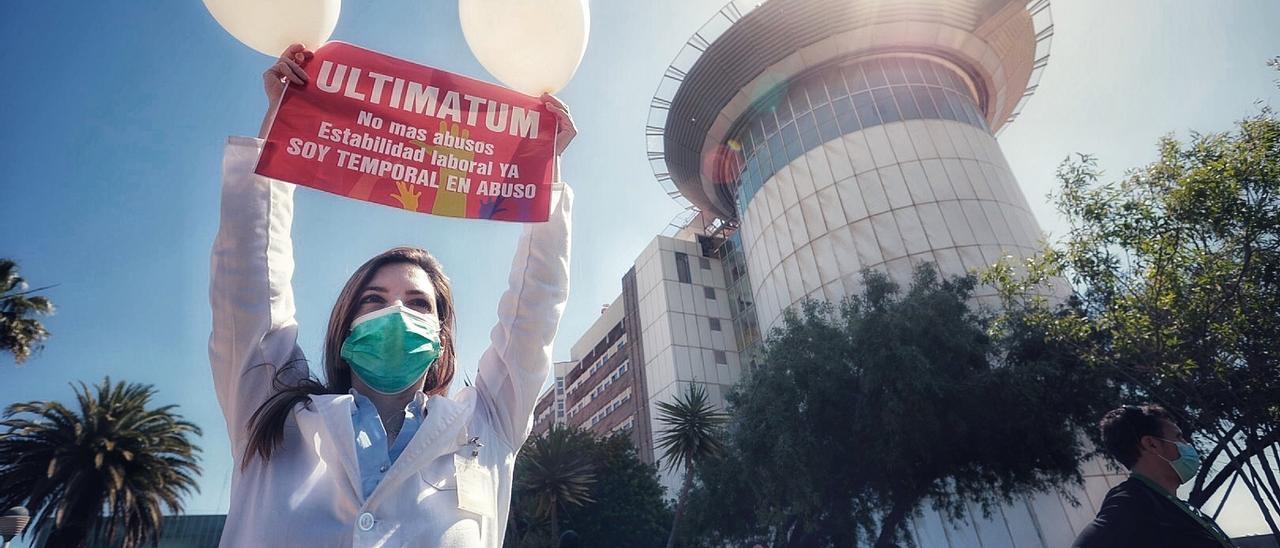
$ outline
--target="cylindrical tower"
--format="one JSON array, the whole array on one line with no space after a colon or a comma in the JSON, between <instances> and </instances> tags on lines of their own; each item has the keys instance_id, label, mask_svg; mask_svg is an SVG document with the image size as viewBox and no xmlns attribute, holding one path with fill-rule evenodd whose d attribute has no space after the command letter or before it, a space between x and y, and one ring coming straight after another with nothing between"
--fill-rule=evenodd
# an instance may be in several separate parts
<instances>
[{"instance_id":1,"label":"cylindrical tower","mask_svg":"<svg viewBox=\"0 0 1280 548\"><path fill-rule=\"evenodd\" d=\"M857 290L861 268L881 268L903 283L917 263L933 261L945 275L989 266L1003 256L1034 254L1042 234L993 135L1015 117L1045 66L1051 29L1047 1L1004 0L770 0L750 10L732 2L692 39L665 76L650 119L650 157L668 190L731 230L749 276L745 292L763 331L777 324L786 308L809 296L834 301Z\"/></svg>"},{"instance_id":2,"label":"cylindrical tower","mask_svg":"<svg viewBox=\"0 0 1280 548\"><path fill-rule=\"evenodd\" d=\"M690 39L664 74L653 103L647 129L650 164L670 196L689 207L686 220L702 229L723 260L734 332L748 364L761 333L778 324L784 310L808 296L833 301L858 290L862 268L880 268L903 283L915 265L930 260L948 275L988 266L1006 255L1025 256L1035 252L1042 234L993 135L1015 117L1036 86L1047 59L1052 28L1047 0L766 0L739 0L725 6ZM1072 494L1078 505L1056 493L1039 493L995 509L989 518L976 508L957 521L929 511L911 520L912 535L921 546L1066 546L1092 518L1110 485L1122 480L1097 459L1083 463L1084 487Z\"/></svg>"}]
</instances>

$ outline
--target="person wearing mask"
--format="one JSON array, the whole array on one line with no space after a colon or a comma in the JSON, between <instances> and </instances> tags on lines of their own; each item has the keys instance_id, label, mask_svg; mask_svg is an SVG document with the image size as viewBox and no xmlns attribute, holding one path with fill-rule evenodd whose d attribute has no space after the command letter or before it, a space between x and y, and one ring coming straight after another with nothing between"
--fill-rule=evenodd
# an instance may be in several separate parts
<instances>
[{"instance_id":1,"label":"person wearing mask","mask_svg":"<svg viewBox=\"0 0 1280 548\"><path fill-rule=\"evenodd\" d=\"M261 139L232 137L224 152L220 226L212 250L210 301L214 320L209 349L216 394L225 417L235 460L229 510L220 545L242 547L418 546L445 547L501 547L509 510L515 454L528 436L533 406L551 365L552 343L568 296L571 190L561 182L554 183L549 222L526 224L519 240L506 291L499 300L498 319L473 385L447 395L455 370L455 312L450 283L438 261L420 247L398 247L379 254L356 269L338 295L324 333L323 381L313 378L299 345L292 282L294 267L291 233L294 185L264 178L252 172L264 145ZM269 106L259 137L265 136L286 85L307 86L305 67L313 54L295 43L263 75ZM544 103L557 119L555 181L559 181L559 156L577 132L563 104L546 94Z\"/></svg>"},{"instance_id":2,"label":"person wearing mask","mask_svg":"<svg viewBox=\"0 0 1280 548\"><path fill-rule=\"evenodd\" d=\"M1230 539L1213 520L1177 497L1178 486L1194 478L1201 464L1199 456L1169 412L1157 405L1124 406L1108 412L1099 423L1105 451L1132 472L1129 479L1113 487L1107 494L1095 519L1082 531L1073 544L1073 548L1217 548L1233 546Z\"/></svg>"}]
</instances>

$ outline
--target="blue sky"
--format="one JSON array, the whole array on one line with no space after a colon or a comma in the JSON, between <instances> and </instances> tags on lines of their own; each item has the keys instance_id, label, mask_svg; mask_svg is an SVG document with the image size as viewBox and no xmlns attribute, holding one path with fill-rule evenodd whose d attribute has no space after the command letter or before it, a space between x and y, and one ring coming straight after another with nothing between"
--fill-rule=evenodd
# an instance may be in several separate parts
<instances>
[{"instance_id":1,"label":"blue sky","mask_svg":"<svg viewBox=\"0 0 1280 548\"><path fill-rule=\"evenodd\" d=\"M46 293L59 308L45 323L54 335L43 352L21 367L0 356L0 402L70 398L67 382L111 377L156 384L160 403L178 403L182 413L205 429L203 490L186 505L189 513L226 512L230 466L225 427L213 396L207 358L209 248L216 230L221 149L227 135L256 133L265 105L259 76L270 60L240 44L220 29L198 1L65 3L12 0L0 3L0 63L7 81L1 88L0 256L15 258L32 285L60 284ZM1280 5L1266 0L1070 0L1053 4L1056 32L1049 67L1023 114L999 139L1044 229L1061 233L1062 224L1045 200L1057 164L1071 152L1094 152L1111 178L1153 159L1155 139L1164 134L1222 130L1257 109L1256 101L1280 104L1279 73L1264 66L1264 60L1280 54ZM574 231L573 286L556 358L567 358L569 345L619 292L621 276L644 245L679 211L654 180L645 160L643 129L649 98L678 47L723 3L719 0L593 1L591 42L575 80L561 94L577 118L581 134L567 154L563 172L578 194ZM295 284L303 350L317 357L324 324L340 285L361 261L393 245L420 245L435 253L455 281L462 372L474 374L474 363L484 349L519 228L508 224L434 218L303 189L296 194ZM348 0L333 38L492 82L465 46L453 1ZM1265 530L1255 511L1233 501L1219 521L1234 535Z\"/></svg>"}]
</instances>

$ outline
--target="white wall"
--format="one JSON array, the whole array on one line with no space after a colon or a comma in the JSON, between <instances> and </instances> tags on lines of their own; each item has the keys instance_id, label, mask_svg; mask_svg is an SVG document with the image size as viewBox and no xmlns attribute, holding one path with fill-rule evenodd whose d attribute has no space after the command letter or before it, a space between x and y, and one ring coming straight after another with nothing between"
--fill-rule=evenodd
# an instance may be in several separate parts
<instances>
[{"instance_id":1,"label":"white wall","mask_svg":"<svg viewBox=\"0 0 1280 548\"><path fill-rule=\"evenodd\" d=\"M1080 505L1075 507L1064 495L1052 492L1042 493L994 508L991 518L984 517L980 507L969 504L969 515L959 522L946 521L936 512L929 510L912 520L911 529L919 546L926 548L944 547L953 548L981 547L986 548L1068 548L1081 531L1095 516L1108 490L1128 477L1118 469L1112 469L1101 459L1091 459L1082 466L1083 488L1070 490Z\"/></svg>"},{"instance_id":2,"label":"white wall","mask_svg":"<svg viewBox=\"0 0 1280 548\"><path fill-rule=\"evenodd\" d=\"M958 274L987 267L1007 254L1019 257L1035 254L1042 238L1041 231L993 136L980 128L948 120L907 120L876 126L836 138L794 160L767 180L742 214L741 227L760 327L764 332L778 324L784 309L806 297L834 301L859 290L861 268L880 268L905 285L914 266L925 261L935 262L944 274Z\"/></svg>"},{"instance_id":3,"label":"white wall","mask_svg":"<svg viewBox=\"0 0 1280 548\"><path fill-rule=\"evenodd\" d=\"M658 236L641 254L636 263L636 276L642 341L646 364L647 399L655 437L662 432L657 401L672 401L693 382L705 385L713 405L725 409L724 396L741 375L741 366L729 310L722 267L719 260L708 259L709 269L700 268L700 247L694 242ZM681 283L678 278L675 255L677 251L689 256L690 283ZM679 488L680 474L663 471L660 478L673 498ZM715 359L716 351L724 352L725 364L718 364ZM720 321L720 331L712 330L709 321L714 318ZM709 286L715 293L715 299L708 299L704 290ZM654 455L661 459L660 451Z\"/></svg>"}]
</instances>

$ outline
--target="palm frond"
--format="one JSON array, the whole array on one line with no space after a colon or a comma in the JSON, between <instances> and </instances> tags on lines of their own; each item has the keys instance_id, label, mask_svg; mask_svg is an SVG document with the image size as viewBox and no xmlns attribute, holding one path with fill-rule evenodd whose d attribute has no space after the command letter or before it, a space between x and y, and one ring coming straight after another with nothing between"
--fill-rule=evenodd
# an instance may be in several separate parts
<instances>
[{"instance_id":1,"label":"palm frond","mask_svg":"<svg viewBox=\"0 0 1280 548\"><path fill-rule=\"evenodd\" d=\"M27 282L19 275L17 264L13 260L0 258L0 350L11 352L17 363L22 363L35 351L39 350L50 334L34 316L46 316L54 313L54 307L47 297L31 295L48 287L27 290Z\"/></svg>"},{"instance_id":2,"label":"palm frond","mask_svg":"<svg viewBox=\"0 0 1280 548\"><path fill-rule=\"evenodd\" d=\"M724 449L718 433L728 419L728 415L711 405L705 386L692 382L685 393L676 395L674 402L658 402L659 422L664 428L657 438L655 446L662 451L667 469L689 468L704 459L715 458L723 454Z\"/></svg>"},{"instance_id":3,"label":"palm frond","mask_svg":"<svg viewBox=\"0 0 1280 548\"><path fill-rule=\"evenodd\" d=\"M91 387L82 382L72 386L75 395L76 411L52 401L36 401L12 404L5 409L0 436L0 505L24 505L33 510L33 529L52 528L60 535L88 535L97 532L122 541L125 547L137 547L159 538L162 511L182 512L182 496L197 489L200 450L191 437L201 435L200 429L177 415L175 406L149 407L155 392L151 385L111 381L109 377ZM0 286L4 283L4 263L0 259Z\"/></svg>"},{"instance_id":4,"label":"palm frond","mask_svg":"<svg viewBox=\"0 0 1280 548\"><path fill-rule=\"evenodd\" d=\"M524 468L519 476L520 490L535 497L539 517L549 516L553 505L566 506L570 505L579 506L593 501L589 495L591 487L595 482L595 467L574 437L578 433L568 429L556 427L543 436L530 440L522 451Z\"/></svg>"}]
</instances>

